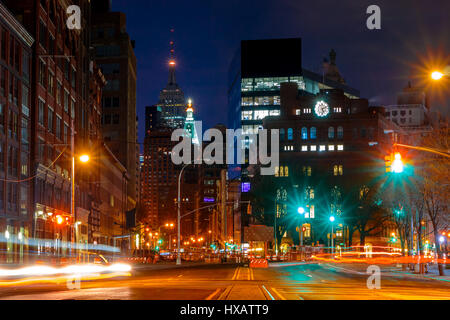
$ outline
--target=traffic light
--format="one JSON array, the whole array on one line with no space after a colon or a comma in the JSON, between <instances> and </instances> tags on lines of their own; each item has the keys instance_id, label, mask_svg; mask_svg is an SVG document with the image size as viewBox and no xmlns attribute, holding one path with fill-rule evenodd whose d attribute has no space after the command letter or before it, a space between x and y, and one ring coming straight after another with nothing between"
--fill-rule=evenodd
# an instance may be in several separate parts
<instances>
[{"instance_id":1,"label":"traffic light","mask_svg":"<svg viewBox=\"0 0 450 320\"><path fill-rule=\"evenodd\" d=\"M390 153L390 155L385 156L385 162L386 172L391 172L391 166L394 159L393 153Z\"/></svg>"},{"instance_id":2,"label":"traffic light","mask_svg":"<svg viewBox=\"0 0 450 320\"><path fill-rule=\"evenodd\" d=\"M394 156L394 159L391 166L391 172L398 173L404 172L403 171L404 167L401 155L399 152L396 152Z\"/></svg>"}]
</instances>

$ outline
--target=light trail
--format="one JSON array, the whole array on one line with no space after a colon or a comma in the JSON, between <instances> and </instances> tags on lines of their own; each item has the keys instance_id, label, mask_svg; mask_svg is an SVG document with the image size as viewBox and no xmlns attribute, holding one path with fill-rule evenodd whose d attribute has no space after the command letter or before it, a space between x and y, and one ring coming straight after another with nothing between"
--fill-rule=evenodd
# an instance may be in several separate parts
<instances>
[{"instance_id":1,"label":"light trail","mask_svg":"<svg viewBox=\"0 0 450 320\"><path fill-rule=\"evenodd\" d=\"M67 267L58 268L47 266L38 265L16 269L0 269L0 277L23 276L34 276L51 275L66 274L77 275L97 273L112 272L128 272L132 269L130 265L121 263L117 263L107 266L98 265L92 264L78 264L66 266Z\"/></svg>"}]
</instances>

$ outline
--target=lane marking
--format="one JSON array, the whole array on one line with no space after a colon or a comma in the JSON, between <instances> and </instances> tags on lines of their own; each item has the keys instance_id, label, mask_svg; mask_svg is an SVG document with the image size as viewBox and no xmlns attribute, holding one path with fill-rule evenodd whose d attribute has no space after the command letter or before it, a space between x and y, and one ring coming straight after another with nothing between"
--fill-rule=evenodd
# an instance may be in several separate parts
<instances>
[{"instance_id":1,"label":"lane marking","mask_svg":"<svg viewBox=\"0 0 450 320\"><path fill-rule=\"evenodd\" d=\"M231 280L235 280L237 276L238 271L240 267L237 267L235 271Z\"/></svg>"},{"instance_id":2,"label":"lane marking","mask_svg":"<svg viewBox=\"0 0 450 320\"><path fill-rule=\"evenodd\" d=\"M254 270L250 268L251 276L251 280L254 280Z\"/></svg>"},{"instance_id":3,"label":"lane marking","mask_svg":"<svg viewBox=\"0 0 450 320\"><path fill-rule=\"evenodd\" d=\"M276 300L275 299L271 294L265 287L263 284L262 287L267 293L271 298L272 300Z\"/></svg>"},{"instance_id":4,"label":"lane marking","mask_svg":"<svg viewBox=\"0 0 450 320\"><path fill-rule=\"evenodd\" d=\"M218 298L217 300L225 300L231 291L234 286L235 285L231 285L227 287L224 291Z\"/></svg>"},{"instance_id":5,"label":"lane marking","mask_svg":"<svg viewBox=\"0 0 450 320\"><path fill-rule=\"evenodd\" d=\"M248 268L248 275L247 280L251 281L250 280L251 276L250 275L250 268Z\"/></svg>"},{"instance_id":6,"label":"lane marking","mask_svg":"<svg viewBox=\"0 0 450 320\"><path fill-rule=\"evenodd\" d=\"M274 294L277 294L281 299L282 300L286 300L286 298L285 298L273 287L271 287L272 291L276 293Z\"/></svg>"},{"instance_id":7,"label":"lane marking","mask_svg":"<svg viewBox=\"0 0 450 320\"><path fill-rule=\"evenodd\" d=\"M239 267L236 278L235 280L239 280L240 275L241 273L241 269L243 269Z\"/></svg>"},{"instance_id":8,"label":"lane marking","mask_svg":"<svg viewBox=\"0 0 450 320\"><path fill-rule=\"evenodd\" d=\"M220 293L220 288L217 288L213 293L208 296L205 300L211 300L219 291Z\"/></svg>"}]
</instances>

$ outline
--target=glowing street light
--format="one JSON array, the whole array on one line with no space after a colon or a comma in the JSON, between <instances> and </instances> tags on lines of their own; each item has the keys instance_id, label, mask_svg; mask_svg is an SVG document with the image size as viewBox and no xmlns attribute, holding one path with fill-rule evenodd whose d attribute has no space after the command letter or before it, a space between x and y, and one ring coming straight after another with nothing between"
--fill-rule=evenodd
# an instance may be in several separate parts
<instances>
[{"instance_id":1,"label":"glowing street light","mask_svg":"<svg viewBox=\"0 0 450 320\"><path fill-rule=\"evenodd\" d=\"M335 217L334 216L330 216L329 220L332 222L336 221L335 220Z\"/></svg>"},{"instance_id":2,"label":"glowing street light","mask_svg":"<svg viewBox=\"0 0 450 320\"><path fill-rule=\"evenodd\" d=\"M404 172L403 171L403 163L401 158L401 154L397 152L394 156L394 160L391 167L391 172L398 173Z\"/></svg>"},{"instance_id":3,"label":"glowing street light","mask_svg":"<svg viewBox=\"0 0 450 320\"><path fill-rule=\"evenodd\" d=\"M79 159L81 162L85 163L89 161L90 159L89 155L85 154L84 154L80 156Z\"/></svg>"},{"instance_id":4,"label":"glowing street light","mask_svg":"<svg viewBox=\"0 0 450 320\"><path fill-rule=\"evenodd\" d=\"M298 207L297 211L298 211L299 214L304 214L305 213L305 209L302 207Z\"/></svg>"},{"instance_id":5,"label":"glowing street light","mask_svg":"<svg viewBox=\"0 0 450 320\"><path fill-rule=\"evenodd\" d=\"M442 72L438 71L435 71L431 73L431 78L436 81L441 79L444 75Z\"/></svg>"}]
</instances>

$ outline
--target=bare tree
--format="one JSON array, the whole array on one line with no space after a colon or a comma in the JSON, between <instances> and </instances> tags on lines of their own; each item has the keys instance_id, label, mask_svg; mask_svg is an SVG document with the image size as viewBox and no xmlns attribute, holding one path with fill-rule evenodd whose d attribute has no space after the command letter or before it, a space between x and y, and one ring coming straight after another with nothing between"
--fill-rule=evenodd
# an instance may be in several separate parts
<instances>
[{"instance_id":1,"label":"bare tree","mask_svg":"<svg viewBox=\"0 0 450 320\"><path fill-rule=\"evenodd\" d=\"M439 239L440 237L440 231L446 230L449 226L449 214L450 174L449 158L443 155L431 153L427 153L425 158L423 158L417 171L419 175L422 179L418 182L418 189L424 201L424 208L433 228L433 233L439 262L442 261L443 255ZM422 140L422 146L431 149L446 152L450 151L449 138L449 127L443 127L435 130L429 135ZM443 265L438 262L439 274L444 275Z\"/></svg>"}]
</instances>

